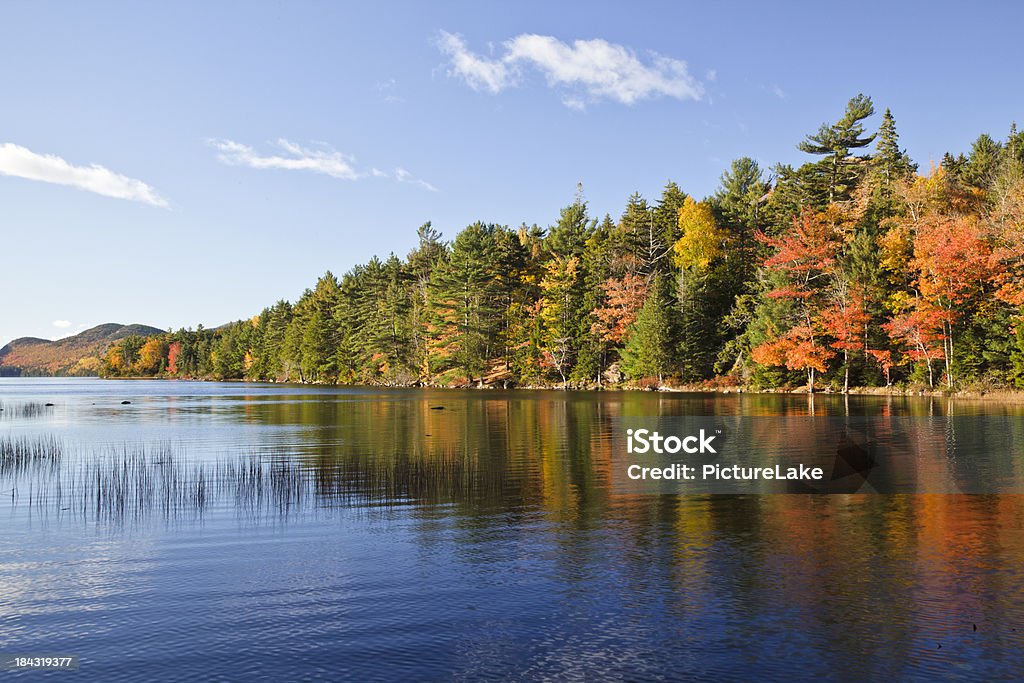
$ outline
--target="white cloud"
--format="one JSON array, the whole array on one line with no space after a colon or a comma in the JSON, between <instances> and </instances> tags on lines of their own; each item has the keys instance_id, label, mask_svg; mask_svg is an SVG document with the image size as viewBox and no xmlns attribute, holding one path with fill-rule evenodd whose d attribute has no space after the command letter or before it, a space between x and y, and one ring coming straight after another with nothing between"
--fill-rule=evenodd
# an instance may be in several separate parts
<instances>
[{"instance_id":1,"label":"white cloud","mask_svg":"<svg viewBox=\"0 0 1024 683\"><path fill-rule=\"evenodd\" d=\"M424 180L415 177L406 170L402 168L397 168L394 173L394 178L400 182L405 182L413 184L432 192L438 192L437 188L428 182ZM387 176L386 172L381 174Z\"/></svg>"},{"instance_id":2,"label":"white cloud","mask_svg":"<svg viewBox=\"0 0 1024 683\"><path fill-rule=\"evenodd\" d=\"M353 167L354 159L332 149L316 150L306 148L284 139L279 139L275 145L282 153L259 154L252 147L230 140L209 140L210 144L219 151L217 159L228 165L245 166L259 170L272 169L310 171L341 179L352 180L361 177Z\"/></svg>"},{"instance_id":3,"label":"white cloud","mask_svg":"<svg viewBox=\"0 0 1024 683\"><path fill-rule=\"evenodd\" d=\"M139 202L162 208L168 208L168 202L146 183L114 172L100 165L76 166L56 155L38 154L24 147L11 143L2 143L0 147L0 174L43 182L74 187L105 196Z\"/></svg>"},{"instance_id":4,"label":"white cloud","mask_svg":"<svg viewBox=\"0 0 1024 683\"><path fill-rule=\"evenodd\" d=\"M485 90L495 94L512 84L515 75L505 62L478 57L467 49L465 43L460 36L442 31L439 41L440 50L451 58L451 75L461 78L471 87L476 90Z\"/></svg>"},{"instance_id":5,"label":"white cloud","mask_svg":"<svg viewBox=\"0 0 1024 683\"><path fill-rule=\"evenodd\" d=\"M66 329L71 327L72 323L67 320L56 320L51 324L55 327L61 329Z\"/></svg>"},{"instance_id":6,"label":"white cloud","mask_svg":"<svg viewBox=\"0 0 1024 683\"><path fill-rule=\"evenodd\" d=\"M413 184L431 191L437 191L436 187L425 181L414 177L406 169L399 168L390 173L374 167L364 170L357 169L355 158L337 151L325 143L317 143L323 149L311 149L285 139L278 139L275 146L280 153L259 153L250 146L227 139L212 139L207 142L218 151L217 160L229 165L244 166L260 170L271 169L309 171L344 180L355 180L367 177L382 177Z\"/></svg>"},{"instance_id":7,"label":"white cloud","mask_svg":"<svg viewBox=\"0 0 1024 683\"><path fill-rule=\"evenodd\" d=\"M567 95L562 98L562 102L567 108L579 111L586 109L586 103L581 98L571 95Z\"/></svg>"},{"instance_id":8,"label":"white cloud","mask_svg":"<svg viewBox=\"0 0 1024 683\"><path fill-rule=\"evenodd\" d=\"M704 86L688 73L686 62L652 53L646 63L627 47L599 39L575 41L570 45L550 36L523 34L503 43L504 53L498 58L483 57L470 52L460 36L442 31L438 46L450 59L449 75L463 80L473 89L496 93L516 84L523 69L529 66L544 75L549 87L568 88L571 92L562 101L571 108L583 108L584 99L571 91L581 92L593 101L607 99L630 105L638 101L663 96L684 100L700 100L704 94Z\"/></svg>"},{"instance_id":9,"label":"white cloud","mask_svg":"<svg viewBox=\"0 0 1024 683\"><path fill-rule=\"evenodd\" d=\"M385 103L392 104L400 104L405 102L404 98L397 94L397 82L394 78L379 82L374 87Z\"/></svg>"}]
</instances>

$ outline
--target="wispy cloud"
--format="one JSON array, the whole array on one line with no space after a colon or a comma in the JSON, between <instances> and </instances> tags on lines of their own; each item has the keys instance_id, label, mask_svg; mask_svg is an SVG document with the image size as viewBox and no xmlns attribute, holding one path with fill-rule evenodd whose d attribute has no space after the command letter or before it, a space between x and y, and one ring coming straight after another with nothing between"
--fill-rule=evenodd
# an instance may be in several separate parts
<instances>
[{"instance_id":1,"label":"wispy cloud","mask_svg":"<svg viewBox=\"0 0 1024 683\"><path fill-rule=\"evenodd\" d=\"M401 104L405 102L404 98L397 94L397 82L394 78L376 83L375 89L385 102L389 104Z\"/></svg>"},{"instance_id":2,"label":"wispy cloud","mask_svg":"<svg viewBox=\"0 0 1024 683\"><path fill-rule=\"evenodd\" d=\"M400 167L395 169L393 177L400 182L410 183L432 192L438 192L437 188L428 182L424 180L415 177L406 170Z\"/></svg>"},{"instance_id":3,"label":"wispy cloud","mask_svg":"<svg viewBox=\"0 0 1024 683\"><path fill-rule=\"evenodd\" d=\"M0 147L0 175L4 175L43 182L74 187L108 197L140 202L162 208L168 208L168 202L146 183L114 172L100 165L76 166L56 155L40 154L13 143L2 143Z\"/></svg>"},{"instance_id":4,"label":"wispy cloud","mask_svg":"<svg viewBox=\"0 0 1024 683\"><path fill-rule=\"evenodd\" d=\"M563 103L570 108L579 109L586 105L584 97L592 101L610 100L629 105L642 100L663 96L684 100L700 100L704 95L704 85L690 75L685 62L651 52L645 63L630 48L600 39L574 41L571 45L550 36L522 34L503 43L501 55L493 57L480 56L470 51L461 36L442 31L437 46L449 59L449 75L462 80L473 89L494 94L518 84L525 70L531 68L543 74L549 87L570 90L563 98Z\"/></svg>"},{"instance_id":5,"label":"wispy cloud","mask_svg":"<svg viewBox=\"0 0 1024 683\"><path fill-rule=\"evenodd\" d=\"M385 177L412 184L436 192L437 188L422 179L417 178L401 167L392 172L384 171L377 168L361 170L357 167L355 157L341 153L323 142L314 149L281 138L274 143L274 151L261 153L250 146L227 139L212 139L207 142L218 151L217 159L226 165L243 166L260 170L272 169L313 172L344 180L356 180L367 177Z\"/></svg>"},{"instance_id":6,"label":"wispy cloud","mask_svg":"<svg viewBox=\"0 0 1024 683\"><path fill-rule=\"evenodd\" d=\"M273 169L309 171L347 180L357 179L361 176L353 167L354 159L332 149L310 149L280 138L276 143L277 153L259 153L252 147L230 140L213 139L208 142L219 152L216 158L227 165L244 166L260 170Z\"/></svg>"},{"instance_id":7,"label":"wispy cloud","mask_svg":"<svg viewBox=\"0 0 1024 683\"><path fill-rule=\"evenodd\" d=\"M60 329L66 329L71 327L72 325L71 321L65 320L56 320L52 322L53 327Z\"/></svg>"},{"instance_id":8,"label":"wispy cloud","mask_svg":"<svg viewBox=\"0 0 1024 683\"><path fill-rule=\"evenodd\" d=\"M478 56L469 51L461 36L441 31L438 45L441 51L450 57L450 74L463 80L475 90L485 90L492 93L497 93L514 83L515 75L506 61L490 59Z\"/></svg>"}]
</instances>

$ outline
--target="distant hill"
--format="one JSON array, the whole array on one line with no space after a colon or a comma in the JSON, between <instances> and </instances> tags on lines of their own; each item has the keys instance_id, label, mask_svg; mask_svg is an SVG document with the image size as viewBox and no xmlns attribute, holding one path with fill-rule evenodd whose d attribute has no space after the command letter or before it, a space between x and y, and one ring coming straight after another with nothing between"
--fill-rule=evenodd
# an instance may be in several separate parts
<instances>
[{"instance_id":1,"label":"distant hill","mask_svg":"<svg viewBox=\"0 0 1024 683\"><path fill-rule=\"evenodd\" d=\"M29 337L17 338L0 349L0 376L96 375L99 371L102 357L111 342L133 335L144 336L163 333L164 330L141 324L124 325L116 323L107 323L86 330L76 335L55 341Z\"/></svg>"}]
</instances>

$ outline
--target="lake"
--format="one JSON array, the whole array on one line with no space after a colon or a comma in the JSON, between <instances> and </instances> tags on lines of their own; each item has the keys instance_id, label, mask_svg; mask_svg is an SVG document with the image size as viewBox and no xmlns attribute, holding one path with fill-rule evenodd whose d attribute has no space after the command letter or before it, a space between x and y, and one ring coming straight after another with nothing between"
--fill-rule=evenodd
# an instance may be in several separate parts
<instances>
[{"instance_id":1,"label":"lake","mask_svg":"<svg viewBox=\"0 0 1024 683\"><path fill-rule=\"evenodd\" d=\"M7 443L0 479L0 654L75 654L79 672L20 672L13 677L69 676L83 680L591 680L1020 679L1024 661L1024 496L1014 493L959 495L912 493L680 495L617 491L612 439L615 419L666 416L853 416L990 417L1012 431L1024 424L1024 406L916 398L777 395L406 390L214 383L0 378L0 445ZM939 454L929 444L914 450L923 484L957 479L960 466L972 467L968 482L1000 481L1003 491L1024 491L1024 462L1018 452L963 439Z\"/></svg>"}]
</instances>

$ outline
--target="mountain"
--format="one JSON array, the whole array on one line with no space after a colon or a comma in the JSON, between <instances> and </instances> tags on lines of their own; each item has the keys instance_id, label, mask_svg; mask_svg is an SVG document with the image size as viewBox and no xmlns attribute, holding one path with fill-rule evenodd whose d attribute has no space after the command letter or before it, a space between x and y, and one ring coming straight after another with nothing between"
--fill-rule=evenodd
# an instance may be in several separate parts
<instances>
[{"instance_id":1,"label":"mountain","mask_svg":"<svg viewBox=\"0 0 1024 683\"><path fill-rule=\"evenodd\" d=\"M163 333L162 329L140 324L123 325L118 323L107 323L91 328L73 336L54 341L31 337L25 337L14 340L0 349L0 376L11 376L28 375L32 376L61 375L98 375L103 354L112 342L132 335L143 336Z\"/></svg>"}]
</instances>

